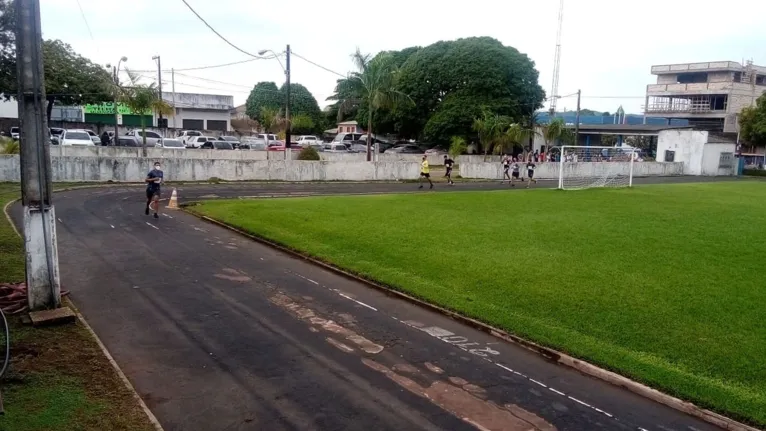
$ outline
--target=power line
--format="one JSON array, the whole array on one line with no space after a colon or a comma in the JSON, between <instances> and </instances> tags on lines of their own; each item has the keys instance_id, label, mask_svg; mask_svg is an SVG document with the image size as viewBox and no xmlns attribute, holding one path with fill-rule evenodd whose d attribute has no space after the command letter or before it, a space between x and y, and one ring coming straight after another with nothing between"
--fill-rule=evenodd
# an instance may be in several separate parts
<instances>
[{"instance_id":1,"label":"power line","mask_svg":"<svg viewBox=\"0 0 766 431\"><path fill-rule=\"evenodd\" d=\"M254 58L262 58L258 56L250 53L242 49L235 45L227 39L217 31L209 24L208 24L206 20L199 15L186 0L181 0L192 12L199 19L214 33L221 39L229 45L240 52Z\"/></svg>"},{"instance_id":2,"label":"power line","mask_svg":"<svg viewBox=\"0 0 766 431\"><path fill-rule=\"evenodd\" d=\"M330 69L314 62L305 58L298 54L297 54L293 51L292 50L291 54L296 57L301 59L317 67L334 74L342 77L345 78L348 76Z\"/></svg>"},{"instance_id":3,"label":"power line","mask_svg":"<svg viewBox=\"0 0 766 431\"><path fill-rule=\"evenodd\" d=\"M91 40L95 41L92 31L83 9L79 0L76 0L76 2L80 11L83 20L84 20L85 24L90 36Z\"/></svg>"},{"instance_id":4,"label":"power line","mask_svg":"<svg viewBox=\"0 0 766 431\"><path fill-rule=\"evenodd\" d=\"M194 79L214 83L225 85L250 89L252 89L252 87L243 85L220 81L204 78L185 74L177 72L176 73L177 75Z\"/></svg>"},{"instance_id":5,"label":"power line","mask_svg":"<svg viewBox=\"0 0 766 431\"><path fill-rule=\"evenodd\" d=\"M209 69L225 67L247 63L252 62L258 60L268 60L275 59L283 55L281 52L279 55L275 55L264 57L253 58L239 61L221 64L202 66L186 68L166 69L161 71L165 73L169 73L173 71L178 72L192 71ZM135 70L133 71L147 73L152 72L156 72L156 68L151 70Z\"/></svg>"}]
</instances>

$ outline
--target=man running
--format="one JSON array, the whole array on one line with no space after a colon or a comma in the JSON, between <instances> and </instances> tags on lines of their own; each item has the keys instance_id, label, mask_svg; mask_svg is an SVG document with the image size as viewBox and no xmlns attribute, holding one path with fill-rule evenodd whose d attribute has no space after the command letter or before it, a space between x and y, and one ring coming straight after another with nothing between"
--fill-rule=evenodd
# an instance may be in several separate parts
<instances>
[{"instance_id":1,"label":"man running","mask_svg":"<svg viewBox=\"0 0 766 431\"><path fill-rule=\"evenodd\" d=\"M421 171L419 181L420 184L419 189L423 189L423 183L422 185L423 178L427 179L430 185L430 189L433 189L434 186L430 178L430 170L426 154L425 156L423 154L421 166Z\"/></svg>"},{"instance_id":2,"label":"man running","mask_svg":"<svg viewBox=\"0 0 766 431\"><path fill-rule=\"evenodd\" d=\"M448 179L448 184L450 185L454 185L454 183L451 178L451 174L454 163L454 161L445 154L444 157L444 165L446 169L445 177Z\"/></svg>"},{"instance_id":3,"label":"man running","mask_svg":"<svg viewBox=\"0 0 766 431\"><path fill-rule=\"evenodd\" d=\"M509 169L511 164L511 160L507 154L503 156L502 163L504 175L502 182L503 182L507 179L510 185L511 183L511 178L509 174Z\"/></svg>"},{"instance_id":4,"label":"man running","mask_svg":"<svg viewBox=\"0 0 766 431\"><path fill-rule=\"evenodd\" d=\"M152 208L154 212L154 218L159 218L158 214L161 185L164 175L159 162L154 163L154 169L149 172L145 180L147 184L146 194L147 198L145 212L148 216L150 212L150 205L153 204Z\"/></svg>"},{"instance_id":5,"label":"man running","mask_svg":"<svg viewBox=\"0 0 766 431\"><path fill-rule=\"evenodd\" d=\"M537 181L534 177L534 172L536 168L536 164L530 159L527 163L526 167L528 172L528 176L529 180L526 187L529 188L532 182L536 183Z\"/></svg>"},{"instance_id":6,"label":"man running","mask_svg":"<svg viewBox=\"0 0 766 431\"><path fill-rule=\"evenodd\" d=\"M518 162L516 158L514 158L513 157L511 166L512 176L510 183L512 187L516 187L515 186L514 182L519 180L520 167Z\"/></svg>"}]
</instances>

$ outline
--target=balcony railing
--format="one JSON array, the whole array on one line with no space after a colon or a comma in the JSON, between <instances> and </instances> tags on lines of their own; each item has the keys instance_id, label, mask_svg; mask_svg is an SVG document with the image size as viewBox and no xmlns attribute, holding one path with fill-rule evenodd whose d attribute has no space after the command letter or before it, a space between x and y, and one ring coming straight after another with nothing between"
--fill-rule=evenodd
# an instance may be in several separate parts
<instances>
[{"instance_id":1,"label":"balcony railing","mask_svg":"<svg viewBox=\"0 0 766 431\"><path fill-rule=\"evenodd\" d=\"M663 104L654 104L650 103L646 112L651 113L674 114L676 113L681 114L726 114L726 109L712 109L709 105L705 106L691 105L683 106Z\"/></svg>"},{"instance_id":2,"label":"balcony railing","mask_svg":"<svg viewBox=\"0 0 766 431\"><path fill-rule=\"evenodd\" d=\"M736 84L732 82L712 82L710 83L675 84L651 84L647 86L647 93L651 94L658 93L664 93L707 92L727 92L732 90ZM745 84L749 89L750 85Z\"/></svg>"}]
</instances>

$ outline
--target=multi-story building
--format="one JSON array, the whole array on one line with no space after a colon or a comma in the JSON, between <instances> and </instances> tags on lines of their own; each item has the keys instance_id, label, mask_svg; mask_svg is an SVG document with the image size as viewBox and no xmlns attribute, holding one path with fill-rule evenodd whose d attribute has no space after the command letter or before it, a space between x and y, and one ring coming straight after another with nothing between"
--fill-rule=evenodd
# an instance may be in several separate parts
<instances>
[{"instance_id":1,"label":"multi-story building","mask_svg":"<svg viewBox=\"0 0 766 431\"><path fill-rule=\"evenodd\" d=\"M738 115L744 107L753 105L758 97L766 92L766 67L753 65L751 61L744 65L730 61L659 65L652 66L651 73L657 76L657 82L647 86L646 97L646 116L662 117L672 119L687 119L691 126L713 132L736 133L738 129L737 125Z\"/></svg>"}]
</instances>

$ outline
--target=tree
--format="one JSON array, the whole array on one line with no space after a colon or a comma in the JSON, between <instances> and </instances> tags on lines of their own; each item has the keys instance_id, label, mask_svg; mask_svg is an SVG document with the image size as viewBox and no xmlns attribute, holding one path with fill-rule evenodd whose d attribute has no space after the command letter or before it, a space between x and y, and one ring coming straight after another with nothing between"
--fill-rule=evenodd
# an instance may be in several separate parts
<instances>
[{"instance_id":1,"label":"tree","mask_svg":"<svg viewBox=\"0 0 766 431\"><path fill-rule=\"evenodd\" d=\"M358 48L351 58L357 68L357 72L352 72L349 77L355 87L355 98L341 102L341 110L345 109L346 104L356 104L360 101L368 106L367 129L367 160L371 161L371 142L373 131L373 115L376 110L383 109L394 109L398 106L412 101L407 95L396 88L399 71L394 62L394 58L389 54L379 55L371 59L369 54L362 54Z\"/></svg>"},{"instance_id":2,"label":"tree","mask_svg":"<svg viewBox=\"0 0 766 431\"><path fill-rule=\"evenodd\" d=\"M263 126L268 128L267 123L262 116L265 107L269 110L274 109L278 111L284 104L284 99L283 94L274 82L259 82L254 87L246 101L246 114L252 119L257 121Z\"/></svg>"},{"instance_id":3,"label":"tree","mask_svg":"<svg viewBox=\"0 0 766 431\"><path fill-rule=\"evenodd\" d=\"M284 118L280 114L279 108L270 107L266 106L261 106L260 118L263 118L260 122L261 126L267 131L271 133L278 133L284 130L284 124L285 126Z\"/></svg>"},{"instance_id":4,"label":"tree","mask_svg":"<svg viewBox=\"0 0 766 431\"><path fill-rule=\"evenodd\" d=\"M455 159L459 156L467 152L467 145L466 141L463 137L457 136L452 136L451 141L449 149L449 153L452 158Z\"/></svg>"},{"instance_id":5,"label":"tree","mask_svg":"<svg viewBox=\"0 0 766 431\"><path fill-rule=\"evenodd\" d=\"M472 127L475 132L477 132L481 149L485 156L493 151L497 145L503 146L507 136L506 132L510 124L510 118L493 113L489 110L485 109L480 118L475 118Z\"/></svg>"},{"instance_id":6,"label":"tree","mask_svg":"<svg viewBox=\"0 0 766 431\"><path fill-rule=\"evenodd\" d=\"M567 129L563 119L561 118L554 118L547 124L541 126L543 138L546 144L546 151L551 152L552 145L553 146L564 144L574 144L575 137L573 132L569 129Z\"/></svg>"},{"instance_id":7,"label":"tree","mask_svg":"<svg viewBox=\"0 0 766 431\"><path fill-rule=\"evenodd\" d=\"M9 89L15 89L16 87L16 64L15 59L16 55L15 48L15 17L13 7L13 2L10 0L0 0L0 93L3 93L6 99L11 96ZM15 94L15 90L11 92Z\"/></svg>"},{"instance_id":8,"label":"tree","mask_svg":"<svg viewBox=\"0 0 766 431\"><path fill-rule=\"evenodd\" d=\"M303 130L299 133L314 133L318 124L322 121L322 113L317 101L305 86L297 83L292 83L290 87L290 101L291 130L295 131L296 129ZM287 87L284 85L279 89L283 95L281 100L286 100L286 91ZM300 121L300 126L296 127L295 122ZM284 111L281 115L284 116Z\"/></svg>"},{"instance_id":9,"label":"tree","mask_svg":"<svg viewBox=\"0 0 766 431\"><path fill-rule=\"evenodd\" d=\"M303 114L299 114L295 115L291 115L292 119L290 123L291 131L296 134L310 134L314 133L317 129L317 123L309 115Z\"/></svg>"},{"instance_id":10,"label":"tree","mask_svg":"<svg viewBox=\"0 0 766 431\"><path fill-rule=\"evenodd\" d=\"M174 108L172 107L161 98L155 83L147 85L140 83L140 76L130 70L126 69L130 82L128 86L119 86L117 89L117 99L128 107L131 111L140 116L142 134L143 138L143 157L146 157L146 133L145 116L154 112L168 116L174 115Z\"/></svg>"},{"instance_id":11,"label":"tree","mask_svg":"<svg viewBox=\"0 0 766 431\"><path fill-rule=\"evenodd\" d=\"M744 108L739 115L740 135L741 139L755 146L766 146L766 93L757 99L756 105Z\"/></svg>"},{"instance_id":12,"label":"tree","mask_svg":"<svg viewBox=\"0 0 766 431\"><path fill-rule=\"evenodd\" d=\"M430 142L442 145L447 144L452 136L465 134L470 132L473 119L482 115L480 107L485 107L496 114L509 117L515 122L520 122L542 106L545 96L544 92L538 83L538 73L528 56L490 37L474 37L450 41L442 41L414 51L402 66L398 89L411 97L415 103L404 109L397 109L395 115L402 134L417 133Z\"/></svg>"}]
</instances>

